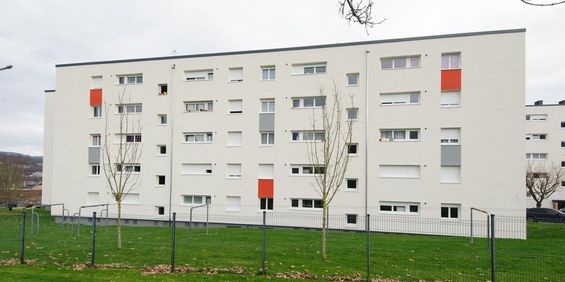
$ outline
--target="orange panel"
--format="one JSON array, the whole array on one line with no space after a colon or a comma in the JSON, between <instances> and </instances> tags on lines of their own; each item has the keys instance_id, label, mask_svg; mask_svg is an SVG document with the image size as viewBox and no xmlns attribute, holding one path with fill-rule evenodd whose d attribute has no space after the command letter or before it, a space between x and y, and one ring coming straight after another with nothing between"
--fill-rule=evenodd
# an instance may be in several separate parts
<instances>
[{"instance_id":1,"label":"orange panel","mask_svg":"<svg viewBox=\"0 0 565 282\"><path fill-rule=\"evenodd\" d=\"M90 92L90 105L93 106L100 106L102 103L102 89L91 89Z\"/></svg>"},{"instance_id":2,"label":"orange panel","mask_svg":"<svg viewBox=\"0 0 565 282\"><path fill-rule=\"evenodd\" d=\"M274 180L272 179L259 179L258 182L258 197L261 198L273 198L274 192Z\"/></svg>"},{"instance_id":3,"label":"orange panel","mask_svg":"<svg viewBox=\"0 0 565 282\"><path fill-rule=\"evenodd\" d=\"M461 69L453 69L451 70L442 70L441 73L441 91L448 91L461 90Z\"/></svg>"}]
</instances>

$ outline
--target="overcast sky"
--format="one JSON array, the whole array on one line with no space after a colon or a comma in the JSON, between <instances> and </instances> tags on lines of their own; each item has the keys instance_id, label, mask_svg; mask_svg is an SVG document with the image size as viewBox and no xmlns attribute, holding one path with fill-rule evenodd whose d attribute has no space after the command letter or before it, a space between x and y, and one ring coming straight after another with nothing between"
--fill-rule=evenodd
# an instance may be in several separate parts
<instances>
[{"instance_id":1,"label":"overcast sky","mask_svg":"<svg viewBox=\"0 0 565 282\"><path fill-rule=\"evenodd\" d=\"M172 55L174 49L178 55L333 43L503 29L526 28L527 103L540 99L555 102L565 98L565 51L565 5L550 7L535 7L522 4L519 0L375 0L373 15L378 19L387 18L384 23L373 28L368 36L362 27L349 24L338 16L337 0L260 0L188 1L98 0L94 1L60 0L0 0L0 68L6 65L14 65L14 69L0 71L0 151L12 151L35 155L42 155L44 90L55 88L55 64L77 62Z\"/></svg>"}]
</instances>

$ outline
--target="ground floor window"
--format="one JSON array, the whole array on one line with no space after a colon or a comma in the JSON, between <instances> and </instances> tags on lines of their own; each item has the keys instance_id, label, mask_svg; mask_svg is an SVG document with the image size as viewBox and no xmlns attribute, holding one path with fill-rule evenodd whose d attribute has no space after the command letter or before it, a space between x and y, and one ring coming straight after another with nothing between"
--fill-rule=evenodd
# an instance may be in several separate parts
<instances>
[{"instance_id":1,"label":"ground floor window","mask_svg":"<svg viewBox=\"0 0 565 282\"><path fill-rule=\"evenodd\" d=\"M271 198L260 198L260 210L273 210L273 199Z\"/></svg>"},{"instance_id":2,"label":"ground floor window","mask_svg":"<svg viewBox=\"0 0 565 282\"><path fill-rule=\"evenodd\" d=\"M346 219L347 224L357 224L357 214L346 214Z\"/></svg>"},{"instance_id":3,"label":"ground floor window","mask_svg":"<svg viewBox=\"0 0 565 282\"><path fill-rule=\"evenodd\" d=\"M441 217L444 218L460 218L460 205L452 204L442 204L441 209Z\"/></svg>"}]
</instances>

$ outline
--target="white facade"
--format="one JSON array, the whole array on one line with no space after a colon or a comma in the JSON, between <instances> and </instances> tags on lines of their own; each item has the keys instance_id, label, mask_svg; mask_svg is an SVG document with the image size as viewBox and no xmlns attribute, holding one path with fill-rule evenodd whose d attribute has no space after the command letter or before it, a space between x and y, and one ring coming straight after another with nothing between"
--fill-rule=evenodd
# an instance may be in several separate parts
<instances>
[{"instance_id":1,"label":"white facade","mask_svg":"<svg viewBox=\"0 0 565 282\"><path fill-rule=\"evenodd\" d=\"M524 161L525 30L498 31L267 50L58 65L56 71L56 91L46 94L45 128L44 203L64 202L72 214L82 205L97 203L112 203L103 174L94 176L89 157L93 150L93 135L103 135L105 117L115 124L119 115L116 103L118 93L125 90L133 105L129 116L142 122L141 138L143 151L140 163L141 182L129 198L123 212L125 218L150 218L167 220L171 211L185 211L209 198L213 215L258 215L261 202L258 195L258 179L274 179L273 211L289 213L321 213L314 200L320 198L311 186L313 178L308 172L316 169L308 162L306 143L298 141L310 127L310 118L320 101L309 98L318 96L322 86L329 97L334 82L343 94L354 95L354 103L358 110L353 142L358 144L357 153L352 159L346 178L358 181L355 188L342 187L331 206L331 214L364 214L365 210L374 215L403 215L412 217L468 219L471 206L499 215L525 216L526 198L523 188ZM90 89L102 89L102 100L109 108L96 118L89 102ZM365 145L365 125L369 141ZM111 205L110 214L115 213L115 205Z\"/></svg>"},{"instance_id":2,"label":"white facade","mask_svg":"<svg viewBox=\"0 0 565 282\"><path fill-rule=\"evenodd\" d=\"M532 164L543 163L548 167L552 165L565 167L565 102L563 101L558 104L543 104L543 101L538 101L533 105L526 105L526 157ZM542 207L553 208L558 209L565 208L565 182L549 199L542 201ZM528 207L535 207L535 201L528 196Z\"/></svg>"}]
</instances>

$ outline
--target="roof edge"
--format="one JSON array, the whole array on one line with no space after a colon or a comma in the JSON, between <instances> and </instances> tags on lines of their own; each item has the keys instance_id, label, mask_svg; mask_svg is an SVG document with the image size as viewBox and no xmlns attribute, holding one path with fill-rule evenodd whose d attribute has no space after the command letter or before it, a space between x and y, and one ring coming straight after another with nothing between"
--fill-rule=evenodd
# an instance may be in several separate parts
<instances>
[{"instance_id":1,"label":"roof edge","mask_svg":"<svg viewBox=\"0 0 565 282\"><path fill-rule=\"evenodd\" d=\"M205 57L235 55L259 53L282 52L289 51L341 47L374 44L381 44L398 42L413 41L448 38L464 37L512 33L519 33L526 32L526 28L521 28L519 29L514 29L498 30L474 32L448 34L401 38L351 42L304 46L264 49L241 51L233 51L213 53L208 53L187 55L152 57L128 59L99 61L83 62L77 63L57 64L56 67L66 67L90 65L105 64L113 64L135 62L164 60Z\"/></svg>"}]
</instances>

